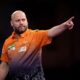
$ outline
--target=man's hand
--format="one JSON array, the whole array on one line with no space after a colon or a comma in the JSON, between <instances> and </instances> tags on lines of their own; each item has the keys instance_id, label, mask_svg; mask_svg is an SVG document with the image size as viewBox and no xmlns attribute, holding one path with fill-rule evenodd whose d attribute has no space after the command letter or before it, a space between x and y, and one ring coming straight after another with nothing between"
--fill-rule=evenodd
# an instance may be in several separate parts
<instances>
[{"instance_id":1,"label":"man's hand","mask_svg":"<svg viewBox=\"0 0 80 80\"><path fill-rule=\"evenodd\" d=\"M63 24L70 30L73 28L74 24L73 22L74 16L72 17L65 22Z\"/></svg>"}]
</instances>

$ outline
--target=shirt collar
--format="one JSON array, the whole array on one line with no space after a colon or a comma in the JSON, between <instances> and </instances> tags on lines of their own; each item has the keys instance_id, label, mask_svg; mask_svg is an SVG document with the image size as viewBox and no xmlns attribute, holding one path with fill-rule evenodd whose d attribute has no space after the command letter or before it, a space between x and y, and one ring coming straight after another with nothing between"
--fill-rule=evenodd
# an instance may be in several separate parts
<instances>
[{"instance_id":1,"label":"shirt collar","mask_svg":"<svg viewBox=\"0 0 80 80\"><path fill-rule=\"evenodd\" d=\"M17 37L17 34L14 32L12 32L12 38L15 39L19 37L23 37L23 39L29 30L28 28L24 33L20 34L21 35Z\"/></svg>"}]
</instances>

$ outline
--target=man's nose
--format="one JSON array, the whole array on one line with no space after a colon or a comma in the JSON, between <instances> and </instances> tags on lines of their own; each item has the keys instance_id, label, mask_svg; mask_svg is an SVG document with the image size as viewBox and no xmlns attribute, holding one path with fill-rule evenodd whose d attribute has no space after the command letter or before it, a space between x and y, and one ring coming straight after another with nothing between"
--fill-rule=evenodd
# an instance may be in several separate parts
<instances>
[{"instance_id":1,"label":"man's nose","mask_svg":"<svg viewBox=\"0 0 80 80\"><path fill-rule=\"evenodd\" d=\"M23 22L24 21L20 20L20 24L23 24Z\"/></svg>"}]
</instances>

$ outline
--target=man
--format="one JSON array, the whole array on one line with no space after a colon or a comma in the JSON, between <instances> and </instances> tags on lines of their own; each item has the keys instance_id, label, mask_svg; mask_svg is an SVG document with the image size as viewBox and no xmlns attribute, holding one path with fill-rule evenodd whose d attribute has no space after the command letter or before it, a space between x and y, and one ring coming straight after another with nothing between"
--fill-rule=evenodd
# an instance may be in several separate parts
<instances>
[{"instance_id":1,"label":"man","mask_svg":"<svg viewBox=\"0 0 80 80\"><path fill-rule=\"evenodd\" d=\"M8 73L9 77L9 79L12 80L45 80L43 71L42 66L41 58L42 48L44 46L51 43L51 39L61 33L67 29L72 29L74 25L73 21L72 21L74 17L72 17L68 20L61 24L53 27L51 29L45 30L32 30L28 28L28 23L26 15L23 11L20 10L14 11L11 16L11 25L13 29L14 30L12 34L9 38L5 40L2 51L1 60L2 63L0 65L0 80L5 80L5 79Z\"/></svg>"}]
</instances>

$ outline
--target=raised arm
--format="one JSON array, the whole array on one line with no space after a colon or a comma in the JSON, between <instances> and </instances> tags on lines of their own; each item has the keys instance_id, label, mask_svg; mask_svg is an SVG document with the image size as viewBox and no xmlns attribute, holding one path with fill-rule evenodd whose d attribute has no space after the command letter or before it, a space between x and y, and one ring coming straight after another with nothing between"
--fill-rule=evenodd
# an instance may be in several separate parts
<instances>
[{"instance_id":1,"label":"raised arm","mask_svg":"<svg viewBox=\"0 0 80 80\"><path fill-rule=\"evenodd\" d=\"M6 62L2 62L0 65L0 80L5 80L6 76L7 76L9 69L9 67L7 63Z\"/></svg>"},{"instance_id":2,"label":"raised arm","mask_svg":"<svg viewBox=\"0 0 80 80\"><path fill-rule=\"evenodd\" d=\"M58 35L67 29L71 30L72 29L74 25L73 21L74 17L71 17L71 18L59 25L55 26L48 30L48 36L50 37L54 37Z\"/></svg>"}]
</instances>

